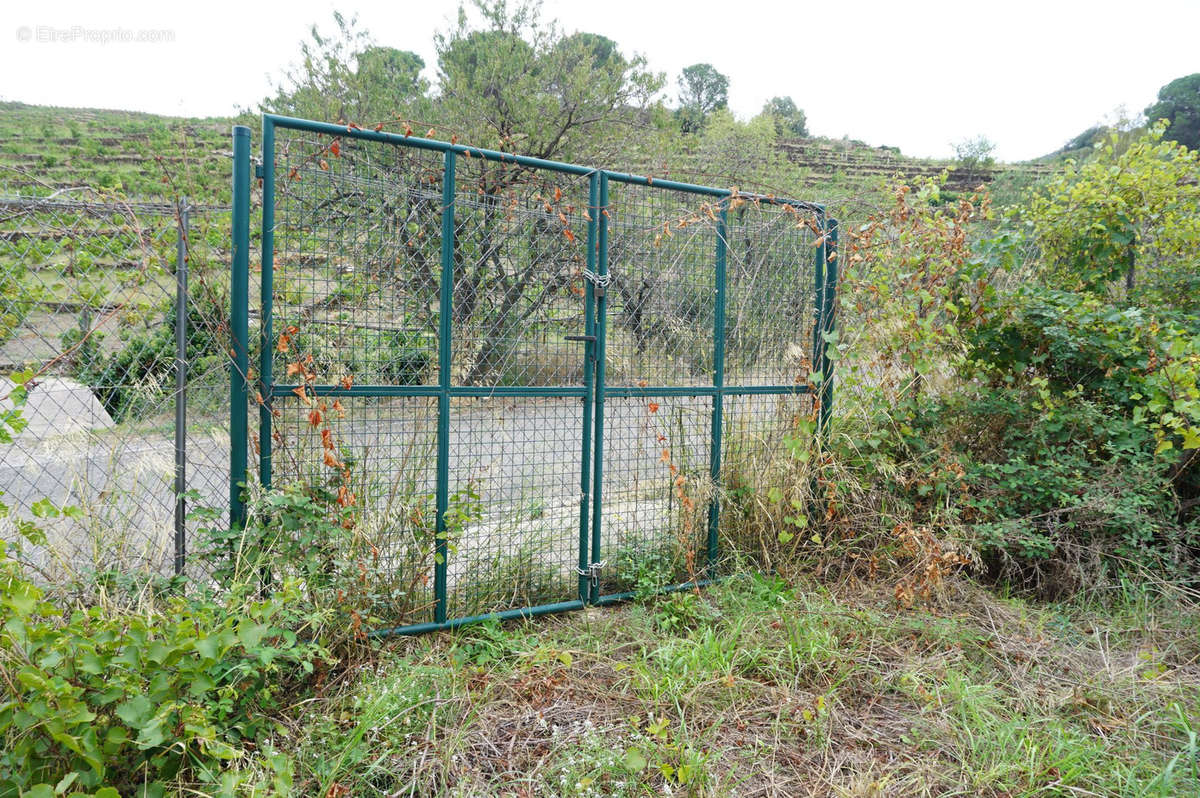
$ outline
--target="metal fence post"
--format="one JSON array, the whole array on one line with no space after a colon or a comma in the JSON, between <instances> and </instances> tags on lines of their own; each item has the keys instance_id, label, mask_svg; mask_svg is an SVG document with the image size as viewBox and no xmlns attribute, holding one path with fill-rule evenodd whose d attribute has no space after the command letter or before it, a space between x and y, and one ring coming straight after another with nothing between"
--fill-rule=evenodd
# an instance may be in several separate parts
<instances>
[{"instance_id":1,"label":"metal fence post","mask_svg":"<svg viewBox=\"0 0 1200 798\"><path fill-rule=\"evenodd\" d=\"M825 267L827 255L827 242L829 234L828 219L820 213L817 220L819 235L814 258L814 317L812 337L811 372L820 375L820 383L812 395L812 400L816 405L818 425L818 438L820 434L819 424L821 416L820 405L824 395L824 381L826 369L824 359L825 352L823 335L825 322Z\"/></svg>"},{"instance_id":2,"label":"metal fence post","mask_svg":"<svg viewBox=\"0 0 1200 798\"><path fill-rule=\"evenodd\" d=\"M186 556L186 502L187 424L186 395L188 376L187 349L188 319L188 240L189 226L188 205L186 197L178 202L177 221L175 331L176 338L175 389L175 509L174 572L177 576L183 572Z\"/></svg>"},{"instance_id":3,"label":"metal fence post","mask_svg":"<svg viewBox=\"0 0 1200 798\"><path fill-rule=\"evenodd\" d=\"M819 430L823 437L827 433L834 399L834 358L829 357L829 344L828 337L836 330L836 321L839 227L837 219L829 218L828 223L827 243L823 248L825 252L825 269L822 304L824 312L821 343L822 373L820 412L818 420Z\"/></svg>"},{"instance_id":4,"label":"metal fence post","mask_svg":"<svg viewBox=\"0 0 1200 798\"><path fill-rule=\"evenodd\" d=\"M582 418L579 551L578 556L578 600L585 602L589 601L590 571L589 523L591 504L591 478L593 406L594 398L594 373L596 366L596 328L595 315L596 287L591 279L585 279L585 335L588 339L585 346L584 381L585 394L583 399ZM599 243L598 237L600 212L599 204L600 176L594 171L589 178L586 268L590 274L596 274Z\"/></svg>"},{"instance_id":5,"label":"metal fence post","mask_svg":"<svg viewBox=\"0 0 1200 798\"><path fill-rule=\"evenodd\" d=\"M602 550L603 472L604 448L604 411L606 368L607 291L598 294L596 302L596 365L594 381L595 398L594 403L594 432L593 439L594 453L593 518L592 537L589 555L589 571L596 573L590 566L599 562ZM600 175L598 212L599 220L596 269L597 278L603 283L608 274L609 178L603 171ZM598 580L591 579L589 602L596 603L600 594Z\"/></svg>"},{"instance_id":6,"label":"metal fence post","mask_svg":"<svg viewBox=\"0 0 1200 798\"><path fill-rule=\"evenodd\" d=\"M728 203L722 202L716 230L717 240L715 258L714 345L713 382L715 390L712 401L710 468L710 478L714 486L719 486L722 454L724 369L726 323L727 243ZM709 509L707 540L707 567L710 577L715 576L715 568L719 552L719 490L714 490Z\"/></svg>"},{"instance_id":7,"label":"metal fence post","mask_svg":"<svg viewBox=\"0 0 1200 798\"><path fill-rule=\"evenodd\" d=\"M272 453L273 365L274 349L272 344L274 256L274 177L274 123L269 119L264 117L262 133L262 182L263 202L261 216L260 353L259 369L262 401L259 406L259 479L264 490L272 486Z\"/></svg>"},{"instance_id":8,"label":"metal fence post","mask_svg":"<svg viewBox=\"0 0 1200 798\"><path fill-rule=\"evenodd\" d=\"M435 580L435 623L444 624L447 618L447 572L449 547L446 517L449 501L449 429L452 346L453 279L455 230L456 155L452 149L444 152L441 243L441 266L439 308L439 380L437 440Z\"/></svg>"},{"instance_id":9,"label":"metal fence post","mask_svg":"<svg viewBox=\"0 0 1200 798\"><path fill-rule=\"evenodd\" d=\"M251 179L250 128L238 125L233 127L233 183L230 345L231 367L230 397L231 407L230 431L231 436L230 477L230 522L233 527L243 527L245 520L245 509L241 492L248 474L248 410L249 330L248 315L249 293L249 216Z\"/></svg>"}]
</instances>

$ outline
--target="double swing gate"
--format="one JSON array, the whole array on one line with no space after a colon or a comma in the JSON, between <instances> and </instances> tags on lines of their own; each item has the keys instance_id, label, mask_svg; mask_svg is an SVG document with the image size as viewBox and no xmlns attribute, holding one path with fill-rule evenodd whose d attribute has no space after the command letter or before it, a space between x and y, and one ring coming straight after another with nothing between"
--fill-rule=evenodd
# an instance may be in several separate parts
<instances>
[{"instance_id":1,"label":"double swing gate","mask_svg":"<svg viewBox=\"0 0 1200 798\"><path fill-rule=\"evenodd\" d=\"M726 542L792 538L803 527L799 509L785 511L794 461L826 425L834 395L828 344L833 332L837 226L820 205L530 158L418 137L268 115L263 121L261 166L252 166L249 128L234 128L231 521L243 526L256 488L293 486L334 518L328 540L311 542L345 578L337 592L390 632L409 633L452 627L483 618L535 615L704 583L718 572ZM261 289L256 304L249 298L250 250L255 239L261 254ZM261 227L251 235L252 184L261 185Z\"/></svg>"}]
</instances>

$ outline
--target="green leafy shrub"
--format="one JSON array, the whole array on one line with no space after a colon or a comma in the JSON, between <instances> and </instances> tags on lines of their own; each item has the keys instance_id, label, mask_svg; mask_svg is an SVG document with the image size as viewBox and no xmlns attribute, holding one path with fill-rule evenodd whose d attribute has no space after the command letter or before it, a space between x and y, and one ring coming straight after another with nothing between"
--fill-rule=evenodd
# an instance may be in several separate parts
<instances>
[{"instance_id":1,"label":"green leafy shrub","mask_svg":"<svg viewBox=\"0 0 1200 798\"><path fill-rule=\"evenodd\" d=\"M0 343L8 341L24 321L32 306L31 296L28 289L23 283L27 270L20 261L14 262L7 261L0 262Z\"/></svg>"},{"instance_id":2,"label":"green leafy shrub","mask_svg":"<svg viewBox=\"0 0 1200 798\"><path fill-rule=\"evenodd\" d=\"M107 786L124 794L163 795L176 783L217 781L224 764L245 757L253 744L275 731L271 716L287 706L291 692L326 655L319 645L306 639L320 619L298 609L296 586L287 584L263 600L242 589L220 596L168 597L130 609L96 606L67 609L46 599L41 589L25 579L0 543L0 669L7 692L0 704L0 783L15 794L52 788L95 791Z\"/></svg>"},{"instance_id":3,"label":"green leafy shrub","mask_svg":"<svg viewBox=\"0 0 1200 798\"><path fill-rule=\"evenodd\" d=\"M128 335L118 352L106 355L100 345L103 334L96 332L87 335L85 326L70 330L61 337L64 349L68 351L75 376L88 384L113 419L119 422L143 412L175 388L176 310L173 305L162 314L160 320L147 329ZM188 336L187 355L192 374L204 373L222 363L224 335L217 320L227 317L228 300L223 291L207 282L195 281L190 291L187 319Z\"/></svg>"},{"instance_id":4,"label":"green leafy shrub","mask_svg":"<svg viewBox=\"0 0 1200 798\"><path fill-rule=\"evenodd\" d=\"M386 330L376 332L368 342L367 357L376 359L379 364L380 377L388 383L401 385L420 384L426 380L433 365L436 343L425 336L406 330ZM365 368L351 366L351 373L362 375L369 373Z\"/></svg>"},{"instance_id":5,"label":"green leafy shrub","mask_svg":"<svg viewBox=\"0 0 1200 798\"><path fill-rule=\"evenodd\" d=\"M1192 205L1194 158L1162 142L1153 131L1119 152L1114 142L1097 151L1096 160L1049 182L1015 218L1025 225L996 227L986 199L944 207L936 184L895 191L896 205L847 236L850 247L841 310L851 337L843 337L843 396L853 387L860 398L851 423L862 425L849 459L867 468L879 497L870 501L895 529L944 529L976 546L992 574L1052 592L1074 589L1115 569L1151 565L1189 574L1196 566L1197 453L1200 449L1200 330L1193 300L1166 289L1200 236L1184 210ZM1109 184L1125 186L1125 196L1114 196Z\"/></svg>"},{"instance_id":6,"label":"green leafy shrub","mask_svg":"<svg viewBox=\"0 0 1200 798\"><path fill-rule=\"evenodd\" d=\"M1126 143L1115 130L1095 151L1093 157L1080 163L1068 161L1066 170L1032 193L1021 215L1033 233L1041 254L1041 277L1052 287L1077 291L1106 292L1110 285L1124 278L1126 294L1147 308L1163 304L1196 313L1200 285L1195 256L1200 236L1200 163L1196 152L1163 139L1164 126L1161 122Z\"/></svg>"},{"instance_id":7,"label":"green leafy shrub","mask_svg":"<svg viewBox=\"0 0 1200 798\"><path fill-rule=\"evenodd\" d=\"M1200 447L1200 339L1183 327L1143 308L1117 306L1100 296L1031 286L991 302L962 338L968 351L958 373L964 380L958 391L899 405L902 434L894 458L947 456L962 472L950 481L925 479L890 486L898 496L908 495L913 506L939 495L974 532L994 573L1033 581L1050 590L1070 589L1085 580L1080 559L1090 559L1093 571L1105 557L1109 567L1119 562L1192 567L1195 559L1187 505L1195 490L1197 451ZM1057 574L1047 582L1047 569Z\"/></svg>"}]
</instances>

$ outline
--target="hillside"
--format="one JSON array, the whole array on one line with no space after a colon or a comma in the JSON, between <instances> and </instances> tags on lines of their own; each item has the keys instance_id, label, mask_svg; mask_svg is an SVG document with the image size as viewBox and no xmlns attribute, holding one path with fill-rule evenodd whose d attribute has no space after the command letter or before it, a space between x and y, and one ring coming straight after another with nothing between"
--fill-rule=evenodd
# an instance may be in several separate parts
<instances>
[{"instance_id":1,"label":"hillside","mask_svg":"<svg viewBox=\"0 0 1200 798\"><path fill-rule=\"evenodd\" d=\"M4 103L0 105L0 190L7 194L45 195L68 188L84 186L117 190L131 197L156 197L175 193L163 185L164 175L171 174L178 192L205 203L228 203L229 183L228 138L232 119L189 119L122 111L35 106L18 103Z\"/></svg>"},{"instance_id":2,"label":"hillside","mask_svg":"<svg viewBox=\"0 0 1200 798\"><path fill-rule=\"evenodd\" d=\"M229 135L234 118L179 118L137 112L39 106L13 102L0 104L0 193L44 195L67 188L86 186L118 190L130 197L154 197L185 194L202 204L227 204L229 197ZM870 146L851 139L805 138L779 142L788 159L804 171L804 183L818 194L859 195L873 191L881 181L901 175L907 178L935 178L949 170L946 188L952 192L970 191L981 184L996 184L1003 194L1014 185L1024 185L1055 169L1053 163L1005 164L968 170L956 169L953 161L906 157L893 148ZM162 184L167 173L175 183L173 190Z\"/></svg>"}]
</instances>

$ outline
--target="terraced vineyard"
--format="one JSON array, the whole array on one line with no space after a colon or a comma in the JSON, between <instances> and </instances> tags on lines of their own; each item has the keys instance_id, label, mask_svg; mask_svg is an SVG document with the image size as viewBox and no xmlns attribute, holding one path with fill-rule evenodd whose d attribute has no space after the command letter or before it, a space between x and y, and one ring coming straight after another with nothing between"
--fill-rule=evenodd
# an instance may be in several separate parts
<instances>
[{"instance_id":1,"label":"terraced vineyard","mask_svg":"<svg viewBox=\"0 0 1200 798\"><path fill-rule=\"evenodd\" d=\"M0 106L0 193L44 196L81 186L118 191L128 196L143 198L168 196L178 192L206 204L229 202L229 143L230 119L186 119L123 111L57 108L4 102ZM174 185L162 184L167 174Z\"/></svg>"},{"instance_id":2,"label":"terraced vineyard","mask_svg":"<svg viewBox=\"0 0 1200 798\"><path fill-rule=\"evenodd\" d=\"M201 204L229 204L229 136L233 118L186 119L133 112L32 106L19 103L0 103L0 194L44 195L81 186L117 190L128 196L144 198L184 195ZM859 194L873 191L881 181L901 175L909 179L937 176L950 169L946 187L951 192L969 191L981 184L995 184L999 193L1054 172L1056 167L1048 163L1004 164L970 170L956 169L953 161L910 158L892 148L871 146L852 140L810 138L781 141L780 146L789 160L803 169L805 187L835 188L834 193ZM170 175L171 185L162 184L165 175Z\"/></svg>"},{"instance_id":3,"label":"terraced vineyard","mask_svg":"<svg viewBox=\"0 0 1200 798\"><path fill-rule=\"evenodd\" d=\"M937 178L943 171L950 170L945 188L958 192L972 190L981 184L989 184L1001 177L1016 178L1028 181L1053 173L1056 167L1049 164L1007 164L967 169L957 168L953 161L942 161L905 157L894 149L885 147L873 148L859 143L821 139L800 139L780 142L789 159L808 170L806 184L816 186L830 182L868 183L903 175L907 178Z\"/></svg>"}]
</instances>

